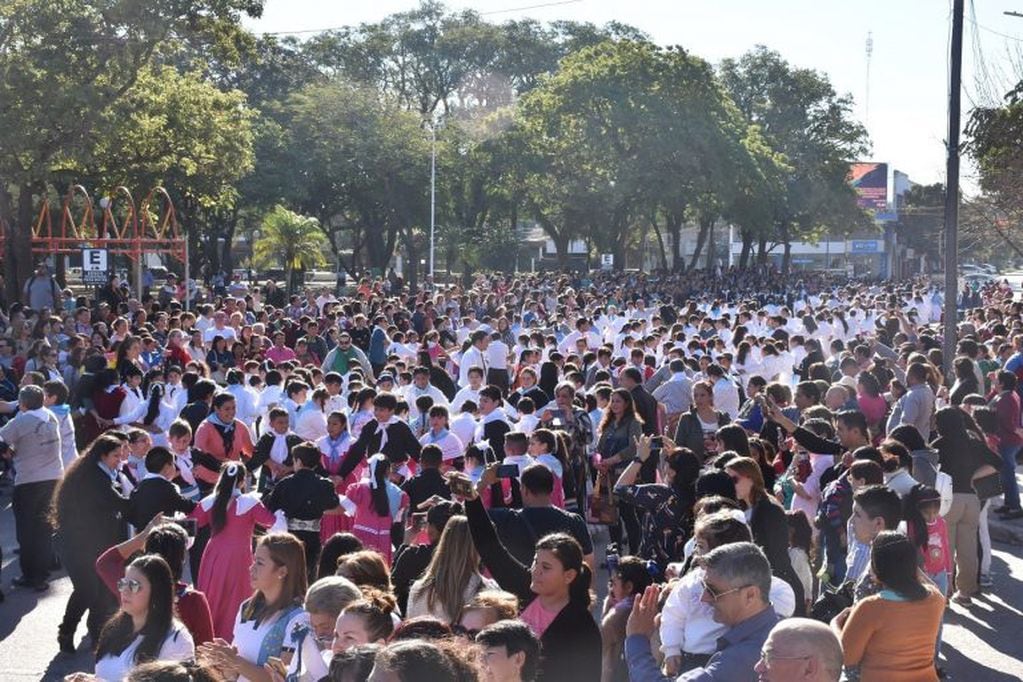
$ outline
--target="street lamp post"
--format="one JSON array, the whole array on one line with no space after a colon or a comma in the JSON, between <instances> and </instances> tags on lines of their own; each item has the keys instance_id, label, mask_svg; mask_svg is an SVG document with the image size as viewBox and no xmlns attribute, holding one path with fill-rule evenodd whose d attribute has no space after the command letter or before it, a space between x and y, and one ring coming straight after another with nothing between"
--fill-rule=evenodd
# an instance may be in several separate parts
<instances>
[{"instance_id":1,"label":"street lamp post","mask_svg":"<svg viewBox=\"0 0 1023 682\"><path fill-rule=\"evenodd\" d=\"M431 134L431 189L430 212L430 236L429 259L429 274L432 282L434 278L435 264L435 231L436 195L436 117L431 122L430 126Z\"/></svg>"}]
</instances>

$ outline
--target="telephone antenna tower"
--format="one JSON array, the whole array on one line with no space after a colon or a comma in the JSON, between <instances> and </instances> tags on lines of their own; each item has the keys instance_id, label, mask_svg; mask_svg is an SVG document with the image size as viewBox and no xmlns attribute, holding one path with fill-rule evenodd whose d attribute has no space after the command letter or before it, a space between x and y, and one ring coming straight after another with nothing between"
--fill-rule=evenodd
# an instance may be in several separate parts
<instances>
[{"instance_id":1,"label":"telephone antenna tower","mask_svg":"<svg viewBox=\"0 0 1023 682\"><path fill-rule=\"evenodd\" d=\"M868 35L866 39L865 47L866 61L866 81L865 104L865 118L864 125L869 128L870 102L870 77L871 63L874 45L872 35L872 31L868 31Z\"/></svg>"}]
</instances>

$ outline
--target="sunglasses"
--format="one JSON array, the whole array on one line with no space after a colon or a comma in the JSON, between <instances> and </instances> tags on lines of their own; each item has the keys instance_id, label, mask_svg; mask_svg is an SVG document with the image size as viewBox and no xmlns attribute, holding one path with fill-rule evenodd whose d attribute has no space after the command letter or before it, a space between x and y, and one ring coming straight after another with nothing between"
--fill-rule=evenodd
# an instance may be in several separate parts
<instances>
[{"instance_id":1,"label":"sunglasses","mask_svg":"<svg viewBox=\"0 0 1023 682\"><path fill-rule=\"evenodd\" d=\"M734 593L750 585L745 585L719 592L712 586L705 581L707 580L702 580L701 582L704 592L711 597L712 601L716 602L721 598L729 594Z\"/></svg>"},{"instance_id":2,"label":"sunglasses","mask_svg":"<svg viewBox=\"0 0 1023 682\"><path fill-rule=\"evenodd\" d=\"M142 588L141 582L135 579L126 578L122 578L118 580L116 585L119 592L123 592L126 591L133 594L137 594Z\"/></svg>"}]
</instances>

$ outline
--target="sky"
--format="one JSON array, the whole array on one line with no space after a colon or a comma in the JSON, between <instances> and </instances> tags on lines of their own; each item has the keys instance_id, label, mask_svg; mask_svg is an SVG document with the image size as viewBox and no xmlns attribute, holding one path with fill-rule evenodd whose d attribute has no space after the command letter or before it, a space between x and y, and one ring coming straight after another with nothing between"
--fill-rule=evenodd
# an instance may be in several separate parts
<instances>
[{"instance_id":1,"label":"sky","mask_svg":"<svg viewBox=\"0 0 1023 682\"><path fill-rule=\"evenodd\" d=\"M543 22L564 19L602 24L613 20L636 26L661 45L680 45L715 64L725 57L737 57L760 43L775 50L795 66L813 68L828 75L837 92L854 97L856 117L867 126L873 149L867 160L886 162L919 183L944 182L951 0L774 0L634 0L627 2L600 0L448 0L449 9L473 9L495 23L527 16ZM963 121L973 106L994 105L1023 75L1023 19L1004 15L1003 11L1023 11L1023 0L966 0L963 55ZM266 0L263 17L245 23L256 32L301 32L301 38L313 30L378 21L389 14L417 7L416 0ZM976 189L972 166L965 162L963 185L968 192ZM869 108L866 45L868 33L872 36L873 50L869 71Z\"/></svg>"}]
</instances>

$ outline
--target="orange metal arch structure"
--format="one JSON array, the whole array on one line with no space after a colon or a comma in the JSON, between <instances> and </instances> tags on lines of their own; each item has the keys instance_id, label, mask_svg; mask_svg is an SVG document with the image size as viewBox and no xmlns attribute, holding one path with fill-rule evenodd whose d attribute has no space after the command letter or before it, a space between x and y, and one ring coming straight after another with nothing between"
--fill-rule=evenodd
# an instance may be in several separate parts
<instances>
[{"instance_id":1,"label":"orange metal arch structure","mask_svg":"<svg viewBox=\"0 0 1023 682\"><path fill-rule=\"evenodd\" d=\"M55 231L49 202L43 200L37 219L30 229L33 255L76 254L83 248L106 248L113 254L126 255L137 261L146 253L157 253L172 256L184 262L186 257L186 244L179 227L173 202L164 187L155 187L145 197L139 211L130 190L122 186L116 187L101 210L100 223L96 225L94 204L87 190L82 185L73 185L63 199L59 228ZM0 223L0 251L2 251L9 226ZM123 204L124 218L117 220L115 207ZM151 207L158 211L151 216ZM80 200L80 208L76 206L76 199Z\"/></svg>"},{"instance_id":2,"label":"orange metal arch structure","mask_svg":"<svg viewBox=\"0 0 1023 682\"><path fill-rule=\"evenodd\" d=\"M97 227L92 198L83 185L71 185L62 203L59 231L55 231L49 203L43 199L36 222L31 227L31 243L33 256L67 255L80 253L83 248L106 249L112 254L127 256L136 263L141 263L145 254L153 253L170 256L180 261L188 274L187 242L180 230L173 202L164 187L155 187L145 195L139 210L130 191L126 187L117 186L101 205L100 223ZM0 254L5 253L5 241L9 226L0 221ZM114 209L118 206L123 207L123 216L119 221Z\"/></svg>"}]
</instances>

